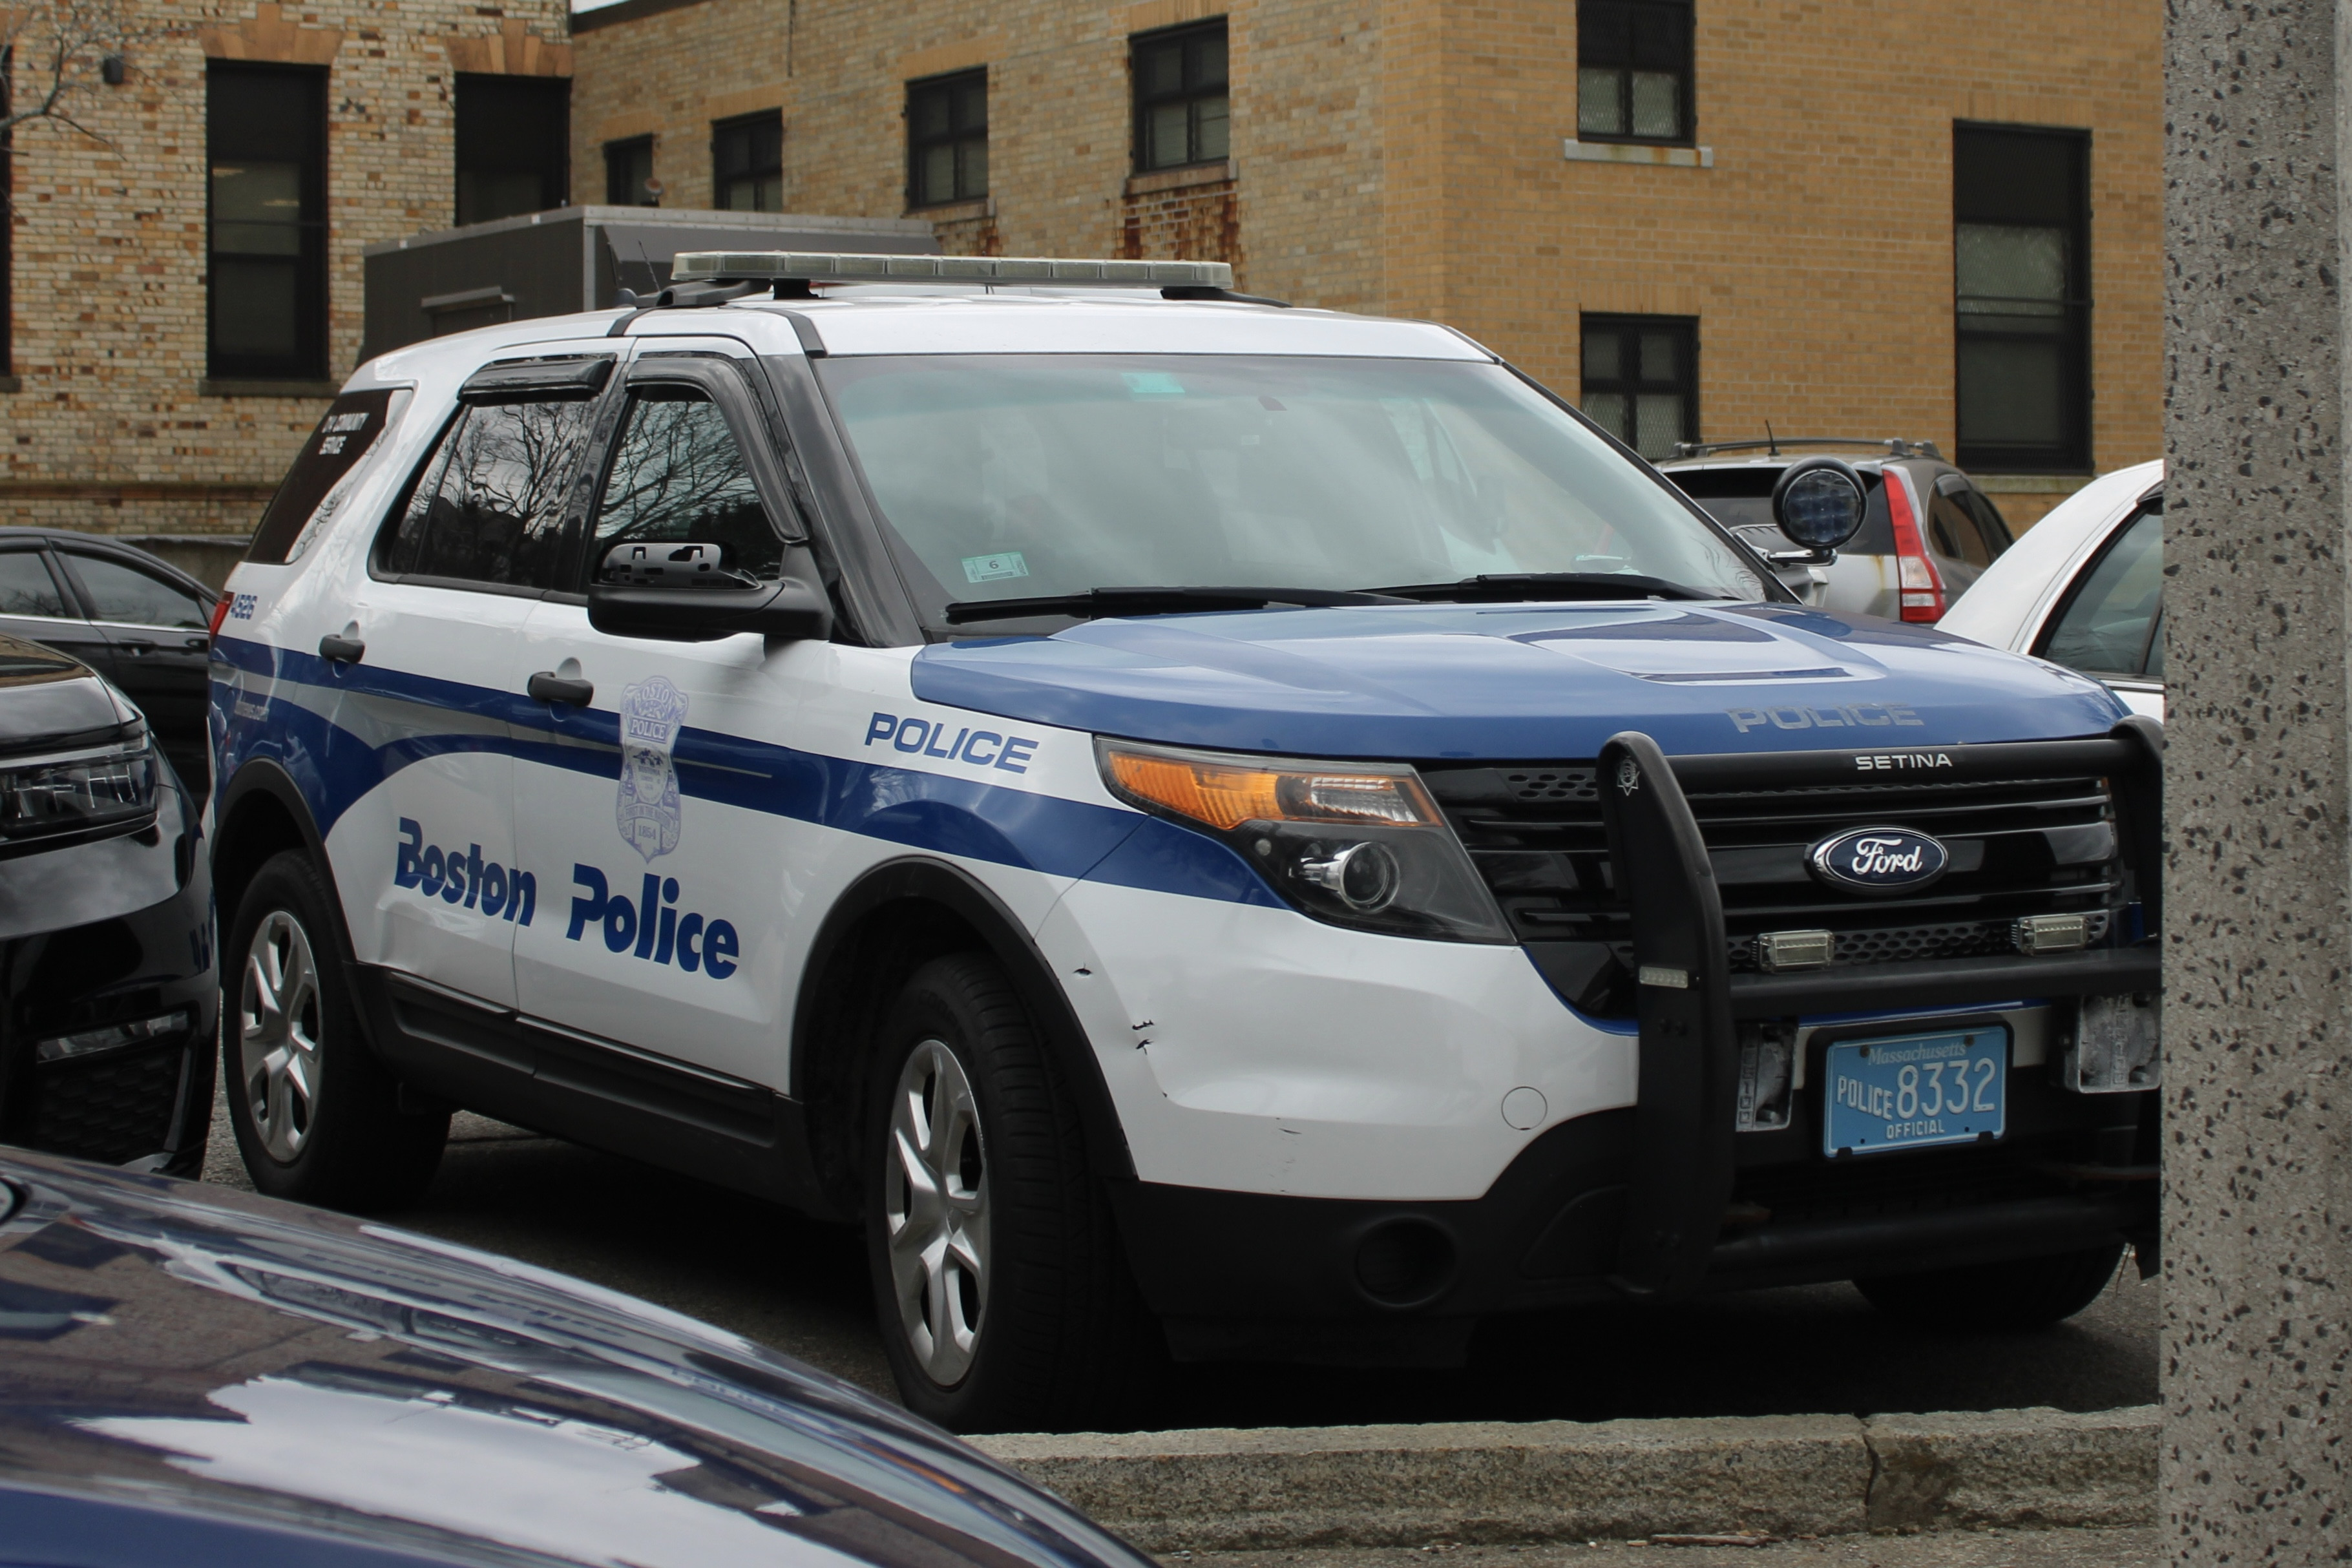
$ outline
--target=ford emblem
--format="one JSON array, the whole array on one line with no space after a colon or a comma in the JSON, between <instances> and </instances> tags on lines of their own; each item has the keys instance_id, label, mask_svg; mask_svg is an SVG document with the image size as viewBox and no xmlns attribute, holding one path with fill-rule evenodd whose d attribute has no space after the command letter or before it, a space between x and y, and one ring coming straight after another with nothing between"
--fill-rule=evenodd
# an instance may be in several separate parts
<instances>
[{"instance_id":1,"label":"ford emblem","mask_svg":"<svg viewBox=\"0 0 2352 1568\"><path fill-rule=\"evenodd\" d=\"M1931 836L1895 827L1874 827L1848 831L1816 842L1807 853L1808 865L1817 879L1832 887L1867 893L1895 893L1924 887L1940 878L1950 863L1946 846Z\"/></svg>"}]
</instances>

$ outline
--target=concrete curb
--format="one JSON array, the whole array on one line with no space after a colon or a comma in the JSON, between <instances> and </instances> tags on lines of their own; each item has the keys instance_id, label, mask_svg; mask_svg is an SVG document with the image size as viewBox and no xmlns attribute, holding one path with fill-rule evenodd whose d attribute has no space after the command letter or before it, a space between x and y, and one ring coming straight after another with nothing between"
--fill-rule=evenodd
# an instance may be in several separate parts
<instances>
[{"instance_id":1,"label":"concrete curb","mask_svg":"<svg viewBox=\"0 0 2352 1568\"><path fill-rule=\"evenodd\" d=\"M1834 1534L1877 1528L2126 1526L2153 1523L2158 1409L2147 1406L2084 1416L2047 1409L1864 1417L1826 1416L1508 1424L1498 1423L983 1437L974 1442L1147 1551L1283 1549L1642 1537L1675 1533Z\"/></svg>"}]
</instances>

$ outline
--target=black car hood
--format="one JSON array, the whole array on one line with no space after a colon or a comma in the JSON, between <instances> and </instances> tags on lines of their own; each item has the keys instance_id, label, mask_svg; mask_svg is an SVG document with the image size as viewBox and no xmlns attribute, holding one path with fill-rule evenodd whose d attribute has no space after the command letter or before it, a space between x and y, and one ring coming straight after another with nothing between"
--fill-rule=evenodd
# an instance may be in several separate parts
<instances>
[{"instance_id":1,"label":"black car hood","mask_svg":"<svg viewBox=\"0 0 2352 1568\"><path fill-rule=\"evenodd\" d=\"M19 1201L0 1226L0 1513L10 1487L293 1528L463 1563L571 1563L716 1568L730 1563L1044 1564L1137 1568L1146 1561L1013 1473L892 1406L749 1342L638 1301L523 1264L360 1221L215 1188L1 1150L0 1175Z\"/></svg>"}]
</instances>

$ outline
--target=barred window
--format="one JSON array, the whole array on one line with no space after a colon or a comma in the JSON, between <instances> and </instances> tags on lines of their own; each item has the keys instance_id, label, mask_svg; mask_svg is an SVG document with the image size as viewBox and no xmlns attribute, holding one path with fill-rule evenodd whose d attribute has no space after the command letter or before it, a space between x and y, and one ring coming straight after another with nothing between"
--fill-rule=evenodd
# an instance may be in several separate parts
<instances>
[{"instance_id":1,"label":"barred window","mask_svg":"<svg viewBox=\"0 0 2352 1568\"><path fill-rule=\"evenodd\" d=\"M1697 322L1685 318L1586 315L1582 318L1581 406L1589 417L1654 462L1670 456L1675 443L1698 440L1696 359Z\"/></svg>"},{"instance_id":2,"label":"barred window","mask_svg":"<svg viewBox=\"0 0 2352 1568\"><path fill-rule=\"evenodd\" d=\"M1689 0L1580 0L1578 8L1579 97L1579 139L1686 142L1696 136L1692 102L1693 7Z\"/></svg>"},{"instance_id":3,"label":"barred window","mask_svg":"<svg viewBox=\"0 0 2352 1568\"><path fill-rule=\"evenodd\" d=\"M713 125L713 205L720 210L782 212L782 122L780 110L759 114L719 122Z\"/></svg>"},{"instance_id":4,"label":"barred window","mask_svg":"<svg viewBox=\"0 0 2352 1568\"><path fill-rule=\"evenodd\" d=\"M1226 22L1219 21L1141 36L1131 40L1131 62L1135 107L1135 165L1139 172L1218 161L1229 155L1228 49Z\"/></svg>"},{"instance_id":5,"label":"barred window","mask_svg":"<svg viewBox=\"0 0 2352 1568\"><path fill-rule=\"evenodd\" d=\"M908 84L907 114L908 159L908 204L913 207L981 198L988 192L987 74L982 68Z\"/></svg>"}]
</instances>

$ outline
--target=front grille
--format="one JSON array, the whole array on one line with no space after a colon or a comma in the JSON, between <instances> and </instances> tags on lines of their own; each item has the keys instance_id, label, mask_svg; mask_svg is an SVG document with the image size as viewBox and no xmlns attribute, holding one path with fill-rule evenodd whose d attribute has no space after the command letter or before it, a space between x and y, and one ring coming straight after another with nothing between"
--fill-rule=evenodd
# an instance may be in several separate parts
<instances>
[{"instance_id":1,"label":"front grille","mask_svg":"<svg viewBox=\"0 0 2352 1568\"><path fill-rule=\"evenodd\" d=\"M40 1064L31 1074L35 1103L29 1145L42 1151L118 1165L163 1151L172 1128L185 1049L132 1051L80 1061L69 1060Z\"/></svg>"},{"instance_id":2,"label":"front grille","mask_svg":"<svg viewBox=\"0 0 2352 1568\"><path fill-rule=\"evenodd\" d=\"M1967 781L1891 780L1767 789L1688 789L1685 793L1707 846L1722 902L1732 970L1753 971L1759 933L1826 928L1837 936L1833 967L2012 953L2011 923L2023 915L2086 913L2093 945L2105 944L2126 896L2112 791L2105 778L2075 776ZM1611 865L1594 767L1581 762L1500 768L1427 765L1422 772L1522 941L1603 943L1622 963L1631 956L1630 913ZM1946 876L1918 892L1878 897L1822 885L1805 866L1810 846L1838 831L1886 825L1928 833L1944 842L1952 858Z\"/></svg>"}]
</instances>

